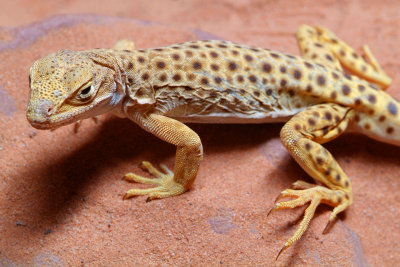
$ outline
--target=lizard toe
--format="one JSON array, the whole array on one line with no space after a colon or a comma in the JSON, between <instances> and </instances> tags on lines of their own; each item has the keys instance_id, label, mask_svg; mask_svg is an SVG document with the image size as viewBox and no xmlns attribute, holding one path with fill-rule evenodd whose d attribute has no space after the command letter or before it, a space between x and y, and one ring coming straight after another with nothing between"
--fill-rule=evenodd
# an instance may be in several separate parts
<instances>
[{"instance_id":1,"label":"lizard toe","mask_svg":"<svg viewBox=\"0 0 400 267\"><path fill-rule=\"evenodd\" d=\"M165 165L161 165L161 169L166 173L161 172L154 167L150 162L144 161L141 166L144 169L157 178L149 178L145 177L132 173L127 173L123 179L130 182L135 182L145 184L151 184L156 186L152 188L140 189L131 189L126 192L123 199L127 199L136 196L143 195L147 195L148 197L147 201L160 198L164 198L181 194L185 191L184 187L180 184L174 181L174 176L173 172L168 169Z\"/></svg>"}]
</instances>

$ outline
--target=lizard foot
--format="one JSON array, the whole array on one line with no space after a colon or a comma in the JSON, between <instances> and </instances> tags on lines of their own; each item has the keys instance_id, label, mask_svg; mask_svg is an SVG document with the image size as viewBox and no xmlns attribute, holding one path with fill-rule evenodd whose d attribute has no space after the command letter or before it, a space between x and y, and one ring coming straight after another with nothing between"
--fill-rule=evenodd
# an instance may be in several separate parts
<instances>
[{"instance_id":1,"label":"lizard foot","mask_svg":"<svg viewBox=\"0 0 400 267\"><path fill-rule=\"evenodd\" d=\"M74 127L74 132L75 134L78 133L80 127L82 122L82 120L79 120L75 122ZM92 118L96 125L97 123L98 125L98 118L96 116L92 117Z\"/></svg>"},{"instance_id":2,"label":"lizard foot","mask_svg":"<svg viewBox=\"0 0 400 267\"><path fill-rule=\"evenodd\" d=\"M162 164L160 166L163 171L162 173L154 167L150 162L144 161L142 163L142 167L157 178L148 178L137 175L133 173L127 173L124 177L125 181L135 182L145 184L149 184L156 185L156 187L145 189L131 189L126 192L124 199L130 198L134 196L143 195L147 195L148 197L146 201L150 201L154 199L163 198L179 195L185 191L184 186L174 181L174 173L166 166Z\"/></svg>"},{"instance_id":3,"label":"lizard foot","mask_svg":"<svg viewBox=\"0 0 400 267\"><path fill-rule=\"evenodd\" d=\"M303 235L315 213L316 208L321 202L335 207L330 215L328 223L324 230L324 234L328 227L334 220L339 212L343 211L350 205L352 201L348 194L341 190L334 190L321 186L310 184L303 181L298 181L293 184L293 189L287 189L281 192L276 201L282 198L293 197L296 199L278 203L270 210L267 216L273 211L284 209L290 209L304 205L310 201L310 204L305 211L304 217L300 223L298 228L294 234L284 245L278 254L276 259L278 259L279 255L287 249Z\"/></svg>"}]
</instances>

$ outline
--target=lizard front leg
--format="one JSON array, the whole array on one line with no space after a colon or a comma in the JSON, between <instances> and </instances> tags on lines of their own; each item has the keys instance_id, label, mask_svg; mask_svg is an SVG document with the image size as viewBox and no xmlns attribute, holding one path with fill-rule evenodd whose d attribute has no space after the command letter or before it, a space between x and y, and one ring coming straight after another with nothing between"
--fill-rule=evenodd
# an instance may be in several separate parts
<instances>
[{"instance_id":1,"label":"lizard front leg","mask_svg":"<svg viewBox=\"0 0 400 267\"><path fill-rule=\"evenodd\" d=\"M157 187L146 189L132 189L126 192L124 199L139 195L148 195L148 201L153 199L162 198L179 195L188 190L194 181L196 177L200 162L202 158L202 146L201 141L198 135L186 125L176 120L157 114L142 114L138 112L128 114L129 118L136 122L139 126L163 140L177 146L174 171L169 171L167 167L162 165L162 167L165 173L160 172L153 167L149 162L143 162L143 166L152 174L158 178L153 179L145 178L132 173L125 174L125 180L148 184L153 184Z\"/></svg>"}]
</instances>

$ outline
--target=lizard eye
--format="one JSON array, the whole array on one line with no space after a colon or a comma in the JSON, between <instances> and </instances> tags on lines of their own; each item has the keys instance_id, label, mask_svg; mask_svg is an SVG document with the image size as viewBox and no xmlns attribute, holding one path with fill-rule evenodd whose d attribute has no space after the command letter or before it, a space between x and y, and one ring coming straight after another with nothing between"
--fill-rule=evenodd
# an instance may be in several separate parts
<instances>
[{"instance_id":1,"label":"lizard eye","mask_svg":"<svg viewBox=\"0 0 400 267\"><path fill-rule=\"evenodd\" d=\"M80 95L83 97L86 97L90 91L91 90L91 86L89 86L87 87L81 91Z\"/></svg>"},{"instance_id":2,"label":"lizard eye","mask_svg":"<svg viewBox=\"0 0 400 267\"><path fill-rule=\"evenodd\" d=\"M29 86L31 86L31 76L29 74Z\"/></svg>"},{"instance_id":3,"label":"lizard eye","mask_svg":"<svg viewBox=\"0 0 400 267\"><path fill-rule=\"evenodd\" d=\"M76 94L75 98L80 102L85 102L91 99L92 95L93 87L90 85L83 87L83 89L82 89Z\"/></svg>"}]
</instances>

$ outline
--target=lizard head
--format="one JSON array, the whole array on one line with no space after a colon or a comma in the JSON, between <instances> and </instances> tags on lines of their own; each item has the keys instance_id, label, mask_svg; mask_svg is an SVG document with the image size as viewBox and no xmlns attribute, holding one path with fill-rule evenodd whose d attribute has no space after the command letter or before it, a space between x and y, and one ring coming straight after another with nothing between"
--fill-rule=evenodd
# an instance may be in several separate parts
<instances>
[{"instance_id":1,"label":"lizard head","mask_svg":"<svg viewBox=\"0 0 400 267\"><path fill-rule=\"evenodd\" d=\"M123 94L114 79L116 72L106 58L100 58L101 62L96 61L93 56L93 52L87 51L80 51L76 52L67 50L61 50L37 61L33 65L30 70L29 80L30 86L30 96L27 111L27 119L33 127L40 129L50 129L71 123L75 121L95 116L107 112L116 106L122 98Z\"/></svg>"}]
</instances>

